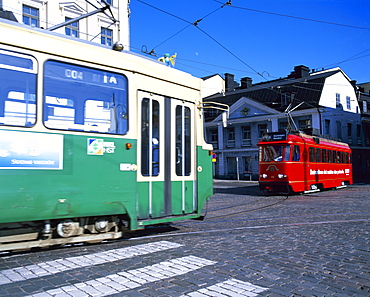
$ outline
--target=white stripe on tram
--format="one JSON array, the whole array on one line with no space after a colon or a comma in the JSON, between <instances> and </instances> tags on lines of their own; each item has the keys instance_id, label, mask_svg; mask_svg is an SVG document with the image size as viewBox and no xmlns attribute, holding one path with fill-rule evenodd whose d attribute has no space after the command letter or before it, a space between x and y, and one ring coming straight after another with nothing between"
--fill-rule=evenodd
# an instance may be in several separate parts
<instances>
[{"instance_id":1,"label":"white stripe on tram","mask_svg":"<svg viewBox=\"0 0 370 297\"><path fill-rule=\"evenodd\" d=\"M211 297L220 296L224 296L243 297L247 296L252 297L258 296L262 292L270 289L262 287L253 284L235 279L229 279L229 280L198 290L193 292L182 295L181 297L190 297L213 296Z\"/></svg>"},{"instance_id":2,"label":"white stripe on tram","mask_svg":"<svg viewBox=\"0 0 370 297\"><path fill-rule=\"evenodd\" d=\"M160 263L133 270L125 271L88 281L66 286L27 296L25 297L38 297L61 296L77 296L81 297L94 296L98 297L110 295L137 288L145 284L185 274L209 265L215 265L217 262L212 261L194 256L183 257L161 262Z\"/></svg>"},{"instance_id":3,"label":"white stripe on tram","mask_svg":"<svg viewBox=\"0 0 370 297\"><path fill-rule=\"evenodd\" d=\"M110 250L103 252L80 256L64 258L56 260L44 262L32 265L10 269L0 271L0 285L7 284L50 275L70 270L116 261L133 257L180 247L184 245L167 241L160 241L157 242Z\"/></svg>"}]
</instances>

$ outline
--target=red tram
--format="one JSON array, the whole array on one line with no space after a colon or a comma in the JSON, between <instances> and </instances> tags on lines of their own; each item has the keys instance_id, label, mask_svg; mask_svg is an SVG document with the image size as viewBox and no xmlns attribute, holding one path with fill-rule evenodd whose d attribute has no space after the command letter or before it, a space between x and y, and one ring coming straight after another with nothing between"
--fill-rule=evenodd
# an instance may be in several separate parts
<instances>
[{"instance_id":1,"label":"red tram","mask_svg":"<svg viewBox=\"0 0 370 297\"><path fill-rule=\"evenodd\" d=\"M351 150L348 144L330 140L315 136L307 135L300 132L274 132L272 133L266 133L258 144L260 149L259 162L259 183L260 189L269 192L279 192L283 193L302 192L311 192L323 189L344 187L347 184L353 184L352 175Z\"/></svg>"}]
</instances>

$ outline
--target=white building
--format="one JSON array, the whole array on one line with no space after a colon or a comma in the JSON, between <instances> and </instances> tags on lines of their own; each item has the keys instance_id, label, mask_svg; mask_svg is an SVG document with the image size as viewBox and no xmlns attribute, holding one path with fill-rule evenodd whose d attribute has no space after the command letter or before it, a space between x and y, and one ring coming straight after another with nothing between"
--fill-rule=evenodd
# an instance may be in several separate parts
<instances>
[{"instance_id":1,"label":"white building","mask_svg":"<svg viewBox=\"0 0 370 297\"><path fill-rule=\"evenodd\" d=\"M19 23L23 23L31 26L49 29L56 25L92 12L102 7L106 7L103 1L95 0L88 1L82 0L67 1L49 0L0 0L0 10L12 12ZM118 41L123 45L125 50L129 50L129 0L105 0L111 7L104 11L72 23L68 25L55 30L57 32L78 38L95 42L111 46Z\"/></svg>"},{"instance_id":2,"label":"white building","mask_svg":"<svg viewBox=\"0 0 370 297\"><path fill-rule=\"evenodd\" d=\"M217 74L201 78L203 79L202 93L203 97L207 97L218 93L225 93L225 80L218 74Z\"/></svg>"},{"instance_id":3,"label":"white building","mask_svg":"<svg viewBox=\"0 0 370 297\"><path fill-rule=\"evenodd\" d=\"M258 142L264 132L275 132L291 128L305 131L319 135L340 140L349 144L354 153L365 146L361 122L361 113L354 84L340 68L335 68L311 73L307 67L301 65L296 67L288 77L252 85L250 79L244 78L240 87L236 87L232 77L226 76L226 93L215 94L204 99L205 102L209 101L223 103L230 106L228 126L224 127L222 116L212 110L205 110L206 126L206 140L214 146L214 151L217 155L217 161L215 165L215 177L258 179ZM293 121L289 121L285 112L291 103ZM354 171L359 167L356 159L353 163Z\"/></svg>"}]
</instances>

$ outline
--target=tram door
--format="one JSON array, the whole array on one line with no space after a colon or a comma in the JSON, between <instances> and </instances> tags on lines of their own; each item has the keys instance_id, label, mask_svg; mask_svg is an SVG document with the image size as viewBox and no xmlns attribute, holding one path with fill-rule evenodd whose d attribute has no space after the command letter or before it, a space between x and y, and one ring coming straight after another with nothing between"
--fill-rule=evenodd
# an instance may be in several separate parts
<instances>
[{"instance_id":1,"label":"tram door","mask_svg":"<svg viewBox=\"0 0 370 297\"><path fill-rule=\"evenodd\" d=\"M162 96L140 91L139 96L140 103L139 121L140 133L138 141L138 186L137 209L139 219L152 218L158 218L171 215L178 215L195 212L197 206L195 176L195 140L194 117L194 104Z\"/></svg>"}]
</instances>

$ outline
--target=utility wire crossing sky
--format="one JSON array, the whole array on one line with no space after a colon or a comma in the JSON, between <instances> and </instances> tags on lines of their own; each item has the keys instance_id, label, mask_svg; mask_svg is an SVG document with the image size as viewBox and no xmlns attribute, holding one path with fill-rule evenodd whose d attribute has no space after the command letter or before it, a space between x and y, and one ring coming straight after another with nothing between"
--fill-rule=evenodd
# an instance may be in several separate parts
<instances>
[{"instance_id":1,"label":"utility wire crossing sky","mask_svg":"<svg viewBox=\"0 0 370 297\"><path fill-rule=\"evenodd\" d=\"M199 78L214 74L234 73L237 79L248 76L255 82L270 80L287 76L296 65L305 65L312 69L320 70L339 66L351 79L361 83L370 81L370 73L368 65L370 64L370 19L368 15L370 8L370 1L364 0L233 0L226 1L212 0L185 0L181 1L157 0L130 0L131 50L143 53L156 59L167 53L171 55L177 54L175 68L188 72Z\"/></svg>"}]
</instances>

